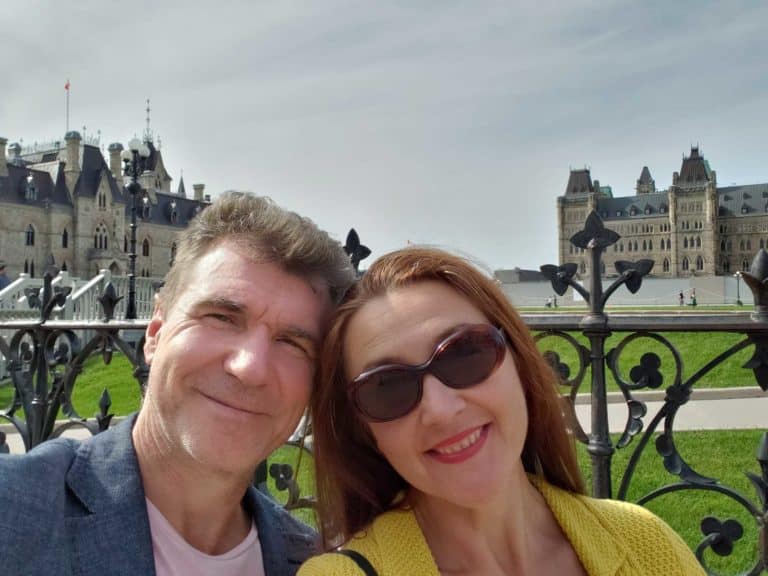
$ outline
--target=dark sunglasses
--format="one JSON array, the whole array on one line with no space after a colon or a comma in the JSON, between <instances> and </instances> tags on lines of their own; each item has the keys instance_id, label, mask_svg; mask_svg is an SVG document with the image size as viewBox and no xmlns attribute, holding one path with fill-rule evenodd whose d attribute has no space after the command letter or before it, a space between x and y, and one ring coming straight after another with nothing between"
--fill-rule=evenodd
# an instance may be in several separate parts
<instances>
[{"instance_id":1,"label":"dark sunglasses","mask_svg":"<svg viewBox=\"0 0 768 576\"><path fill-rule=\"evenodd\" d=\"M399 364L387 364L365 371L353 380L346 391L356 409L368 420L378 422L391 421L406 415L417 407L422 397L424 375L430 373L448 387L456 389L469 388L482 382L492 374L504 358L506 347L502 330L487 324L463 326L438 344L430 358L422 364L414 366Z\"/></svg>"}]
</instances>

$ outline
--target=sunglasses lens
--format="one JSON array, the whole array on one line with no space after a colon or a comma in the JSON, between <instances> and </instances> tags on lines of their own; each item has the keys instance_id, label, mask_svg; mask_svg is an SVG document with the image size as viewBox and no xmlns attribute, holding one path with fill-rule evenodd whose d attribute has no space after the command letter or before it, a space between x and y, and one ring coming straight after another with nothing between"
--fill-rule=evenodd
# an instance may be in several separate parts
<instances>
[{"instance_id":1,"label":"sunglasses lens","mask_svg":"<svg viewBox=\"0 0 768 576\"><path fill-rule=\"evenodd\" d=\"M486 330L468 330L449 343L445 347L434 360L430 371L446 385L453 388L464 388L476 385L488 378L495 369L500 359L503 348L503 342L499 334L494 328L489 326Z\"/></svg>"},{"instance_id":2,"label":"sunglasses lens","mask_svg":"<svg viewBox=\"0 0 768 576\"><path fill-rule=\"evenodd\" d=\"M411 371L405 370L392 369L373 374L359 384L356 393L356 402L359 409L369 418L373 420L384 421L398 418L406 414L414 408L419 402L421 388L419 384L420 375Z\"/></svg>"}]
</instances>

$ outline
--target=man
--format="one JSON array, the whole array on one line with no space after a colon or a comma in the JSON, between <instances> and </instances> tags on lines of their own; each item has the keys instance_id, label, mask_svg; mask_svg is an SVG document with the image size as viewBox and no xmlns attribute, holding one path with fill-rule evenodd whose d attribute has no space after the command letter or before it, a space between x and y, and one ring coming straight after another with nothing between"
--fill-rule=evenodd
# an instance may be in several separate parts
<instances>
[{"instance_id":1,"label":"man","mask_svg":"<svg viewBox=\"0 0 768 576\"><path fill-rule=\"evenodd\" d=\"M146 332L145 357L150 366L146 397L138 415L84 443L67 440L51 440L24 456L0 456L0 572L6 574L163 575L292 575L303 560L315 551L315 534L250 485L256 465L287 439L297 424L310 395L317 356L327 317L353 278L352 268L340 245L306 219L275 206L271 201L243 193L229 193L206 209L182 235L174 265L168 275Z\"/></svg>"}]
</instances>

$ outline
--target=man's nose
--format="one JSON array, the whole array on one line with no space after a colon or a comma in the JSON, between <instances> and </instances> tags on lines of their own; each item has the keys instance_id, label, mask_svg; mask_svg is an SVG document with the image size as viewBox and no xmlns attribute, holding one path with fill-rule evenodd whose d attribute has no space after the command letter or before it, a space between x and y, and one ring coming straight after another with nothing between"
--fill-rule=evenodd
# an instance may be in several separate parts
<instances>
[{"instance_id":1,"label":"man's nose","mask_svg":"<svg viewBox=\"0 0 768 576\"><path fill-rule=\"evenodd\" d=\"M431 374L425 374L423 382L423 386L422 397L420 405L420 416L422 423L427 424L440 423L451 419L463 410L466 406L466 402L460 391L449 387L443 384L441 380Z\"/></svg>"},{"instance_id":2,"label":"man's nose","mask_svg":"<svg viewBox=\"0 0 768 576\"><path fill-rule=\"evenodd\" d=\"M224 370L244 383L249 383L257 385L262 385L267 382L267 377L269 369L269 356L271 344L271 337L266 329L256 329L234 337L224 361Z\"/></svg>"}]
</instances>

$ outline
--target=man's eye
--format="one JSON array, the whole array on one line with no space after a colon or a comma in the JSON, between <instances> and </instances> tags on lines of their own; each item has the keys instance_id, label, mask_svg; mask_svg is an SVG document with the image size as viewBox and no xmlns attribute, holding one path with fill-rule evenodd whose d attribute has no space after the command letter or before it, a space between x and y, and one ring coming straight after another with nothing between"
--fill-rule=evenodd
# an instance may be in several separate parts
<instances>
[{"instance_id":1,"label":"man's eye","mask_svg":"<svg viewBox=\"0 0 768 576\"><path fill-rule=\"evenodd\" d=\"M206 317L219 322L226 323L232 323L233 321L231 317L225 314L217 313L209 313L204 315Z\"/></svg>"},{"instance_id":2,"label":"man's eye","mask_svg":"<svg viewBox=\"0 0 768 576\"><path fill-rule=\"evenodd\" d=\"M309 355L309 352L305 344L301 341L297 339L289 337L282 337L277 339L278 341L286 344L298 351L306 355Z\"/></svg>"}]
</instances>

